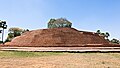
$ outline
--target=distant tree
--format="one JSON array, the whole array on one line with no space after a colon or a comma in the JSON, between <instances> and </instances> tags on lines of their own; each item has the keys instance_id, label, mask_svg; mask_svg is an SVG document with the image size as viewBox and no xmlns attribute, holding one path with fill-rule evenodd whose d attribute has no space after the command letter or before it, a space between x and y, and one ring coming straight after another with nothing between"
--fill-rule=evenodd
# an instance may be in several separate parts
<instances>
[{"instance_id":1,"label":"distant tree","mask_svg":"<svg viewBox=\"0 0 120 68\"><path fill-rule=\"evenodd\" d=\"M113 43L120 44L120 40L114 38L110 41Z\"/></svg>"},{"instance_id":2,"label":"distant tree","mask_svg":"<svg viewBox=\"0 0 120 68\"><path fill-rule=\"evenodd\" d=\"M99 34L105 37L105 33L104 33Z\"/></svg>"},{"instance_id":3,"label":"distant tree","mask_svg":"<svg viewBox=\"0 0 120 68\"><path fill-rule=\"evenodd\" d=\"M7 31L9 32L8 35L7 40L6 38L5 42L9 42L10 41L14 38L21 35L23 33L30 30L26 29L26 30L16 27L12 27L14 28L11 28Z\"/></svg>"},{"instance_id":4,"label":"distant tree","mask_svg":"<svg viewBox=\"0 0 120 68\"><path fill-rule=\"evenodd\" d=\"M4 45L3 39L4 37L4 30L5 29L7 29L6 21L1 21L0 19L0 28L2 28L3 30L0 30L0 33L2 33L2 41Z\"/></svg>"},{"instance_id":5,"label":"distant tree","mask_svg":"<svg viewBox=\"0 0 120 68\"><path fill-rule=\"evenodd\" d=\"M101 31L99 30L98 29L96 33L98 34L101 34Z\"/></svg>"},{"instance_id":6,"label":"distant tree","mask_svg":"<svg viewBox=\"0 0 120 68\"><path fill-rule=\"evenodd\" d=\"M108 38L110 35L107 31L105 34L106 39L108 39Z\"/></svg>"},{"instance_id":7,"label":"distant tree","mask_svg":"<svg viewBox=\"0 0 120 68\"><path fill-rule=\"evenodd\" d=\"M14 27L12 29L11 27L8 31L10 32L10 36L12 33L14 37L19 36L21 35L24 30L20 28Z\"/></svg>"},{"instance_id":8,"label":"distant tree","mask_svg":"<svg viewBox=\"0 0 120 68\"><path fill-rule=\"evenodd\" d=\"M109 41L108 37L111 35L107 32L105 33L103 33L99 30L97 30L96 33L102 36L107 40Z\"/></svg>"},{"instance_id":9,"label":"distant tree","mask_svg":"<svg viewBox=\"0 0 120 68\"><path fill-rule=\"evenodd\" d=\"M30 30L28 29L24 29L22 33L24 33Z\"/></svg>"}]
</instances>

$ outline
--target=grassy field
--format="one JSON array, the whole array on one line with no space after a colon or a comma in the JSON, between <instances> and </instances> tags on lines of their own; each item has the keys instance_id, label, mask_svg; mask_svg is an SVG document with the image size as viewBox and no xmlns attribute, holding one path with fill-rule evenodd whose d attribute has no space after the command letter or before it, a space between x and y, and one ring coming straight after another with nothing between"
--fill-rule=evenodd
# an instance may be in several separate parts
<instances>
[{"instance_id":1,"label":"grassy field","mask_svg":"<svg viewBox=\"0 0 120 68\"><path fill-rule=\"evenodd\" d=\"M0 51L0 68L120 68L120 53L75 53L59 52L24 52L8 51Z\"/></svg>"},{"instance_id":2,"label":"grassy field","mask_svg":"<svg viewBox=\"0 0 120 68\"><path fill-rule=\"evenodd\" d=\"M16 57L20 58L25 57L23 58L30 57L40 57L45 56L58 55L63 53L61 52L62 53L58 52L60 53L56 52L31 52L17 51L0 51L0 57Z\"/></svg>"}]
</instances>

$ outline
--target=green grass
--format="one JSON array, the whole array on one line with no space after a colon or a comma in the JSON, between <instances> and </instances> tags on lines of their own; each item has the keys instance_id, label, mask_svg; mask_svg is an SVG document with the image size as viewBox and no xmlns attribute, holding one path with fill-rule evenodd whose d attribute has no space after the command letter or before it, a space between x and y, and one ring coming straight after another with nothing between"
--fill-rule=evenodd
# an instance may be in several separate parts
<instances>
[{"instance_id":1,"label":"green grass","mask_svg":"<svg viewBox=\"0 0 120 68\"><path fill-rule=\"evenodd\" d=\"M62 53L56 52L31 52L17 51L0 51L0 57L39 57L46 56L59 55L63 53L61 52Z\"/></svg>"},{"instance_id":2,"label":"green grass","mask_svg":"<svg viewBox=\"0 0 120 68\"><path fill-rule=\"evenodd\" d=\"M25 52L25 51L0 51L0 59L1 57L43 57L43 56L63 55L64 54L65 55L65 54L70 54L69 52ZM104 55L109 55L109 56L112 56L117 58L120 58L120 54L119 53L116 54L116 53L105 53L105 54L104 53L76 53L76 54L84 55L84 56L91 56L91 55L103 55L104 54ZM71 53L72 54L72 53ZM73 54L74 54L74 53Z\"/></svg>"}]
</instances>

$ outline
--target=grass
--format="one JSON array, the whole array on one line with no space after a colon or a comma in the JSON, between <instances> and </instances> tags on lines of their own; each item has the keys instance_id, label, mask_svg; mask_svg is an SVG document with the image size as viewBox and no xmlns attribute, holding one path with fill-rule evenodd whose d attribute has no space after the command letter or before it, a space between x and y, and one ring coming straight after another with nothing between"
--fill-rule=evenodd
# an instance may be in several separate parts
<instances>
[{"instance_id":1,"label":"grass","mask_svg":"<svg viewBox=\"0 0 120 68\"><path fill-rule=\"evenodd\" d=\"M67 54L71 54L68 52L33 52L19 51L0 51L0 57L38 57L47 56L58 55ZM99 55L103 54L106 55L104 54L118 58L120 58L120 54L112 53L104 53L106 54L102 53L77 53L75 54L80 54L85 56L96 55L94 54L98 55L97 54ZM74 54L74 52L70 53L73 54Z\"/></svg>"},{"instance_id":2,"label":"grass","mask_svg":"<svg viewBox=\"0 0 120 68\"><path fill-rule=\"evenodd\" d=\"M17 51L0 51L0 57L40 57L45 56L58 55L62 54L62 51L61 53L53 52L31 52Z\"/></svg>"},{"instance_id":3,"label":"grass","mask_svg":"<svg viewBox=\"0 0 120 68\"><path fill-rule=\"evenodd\" d=\"M118 53L76 53L62 52L33 52L19 51L0 51L0 58L4 58L4 57L8 58L17 57L24 57L22 58L29 57L40 57L47 56L60 55L73 54L77 54L82 56L83 54L84 57L89 56L96 56L94 55L103 56L103 55L106 56L104 55L111 57L109 56L116 58L120 58L120 54Z\"/></svg>"},{"instance_id":4,"label":"grass","mask_svg":"<svg viewBox=\"0 0 120 68\"><path fill-rule=\"evenodd\" d=\"M41 67L46 68L120 68L120 53L76 53L60 52L32 52L16 51L0 51L0 68L19 68L17 67L22 68L32 68L30 67L37 68L43 68Z\"/></svg>"}]
</instances>

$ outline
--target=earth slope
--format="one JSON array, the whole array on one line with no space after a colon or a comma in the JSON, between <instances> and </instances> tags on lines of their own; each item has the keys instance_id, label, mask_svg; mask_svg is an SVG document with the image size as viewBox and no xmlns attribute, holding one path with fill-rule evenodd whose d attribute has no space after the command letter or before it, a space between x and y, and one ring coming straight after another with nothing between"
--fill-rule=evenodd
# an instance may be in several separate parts
<instances>
[{"instance_id":1,"label":"earth slope","mask_svg":"<svg viewBox=\"0 0 120 68\"><path fill-rule=\"evenodd\" d=\"M100 36L97 34L93 32L90 32L80 31L73 28L54 28L50 29L40 29L26 32L22 34L22 35L15 38L11 41L9 45L20 46L83 46L87 44L95 44L93 45L97 44L99 45L100 44L108 44L110 43L106 40L101 36Z\"/></svg>"}]
</instances>

